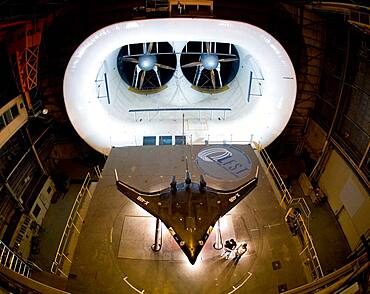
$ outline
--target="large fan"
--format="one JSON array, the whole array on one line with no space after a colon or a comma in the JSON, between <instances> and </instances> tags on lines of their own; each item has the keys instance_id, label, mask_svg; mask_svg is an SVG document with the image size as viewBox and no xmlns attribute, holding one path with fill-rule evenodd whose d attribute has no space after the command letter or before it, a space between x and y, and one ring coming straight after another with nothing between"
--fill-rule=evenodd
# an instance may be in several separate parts
<instances>
[{"instance_id":1,"label":"large fan","mask_svg":"<svg viewBox=\"0 0 370 294\"><path fill-rule=\"evenodd\" d=\"M237 51L234 45L225 43L207 42L188 42L183 51L181 57L181 67L185 76L194 85L201 88L212 89L220 88L231 81L235 76L239 67L239 59ZM192 71L188 71L187 69L193 69ZM221 69L221 64L222 66L222 72Z\"/></svg>"},{"instance_id":2,"label":"large fan","mask_svg":"<svg viewBox=\"0 0 370 294\"><path fill-rule=\"evenodd\" d=\"M151 43L133 44L122 47L118 55L117 62L118 69L121 76L130 86L139 90L146 90L160 87L169 81L171 77L172 77L176 67L176 57L171 45L166 42L149 42ZM164 69L160 73L160 69Z\"/></svg>"}]
</instances>

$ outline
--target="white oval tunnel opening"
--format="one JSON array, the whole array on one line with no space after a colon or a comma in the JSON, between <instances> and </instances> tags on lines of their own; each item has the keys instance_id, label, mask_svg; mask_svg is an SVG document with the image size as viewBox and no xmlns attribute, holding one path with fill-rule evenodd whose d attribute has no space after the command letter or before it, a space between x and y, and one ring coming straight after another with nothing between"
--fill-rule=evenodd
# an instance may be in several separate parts
<instances>
[{"instance_id":1,"label":"white oval tunnel opening","mask_svg":"<svg viewBox=\"0 0 370 294\"><path fill-rule=\"evenodd\" d=\"M119 147L123 146L142 145L144 136L175 136L184 135L194 143L200 143L216 141L229 141L246 142L252 140L259 142L264 146L269 145L284 129L293 110L296 93L296 78L293 66L284 48L270 35L261 29L249 24L231 21L203 19L153 19L118 23L104 28L96 32L84 41L73 54L65 72L64 83L64 98L68 115L75 129L86 142L101 153L108 154L112 146ZM132 44L142 44L143 48L138 54L125 55L137 70L132 70L131 85L123 80L117 68L117 58L122 47ZM150 56L161 52L158 42L165 42L171 45L177 61L166 65L161 58L139 58L144 54ZM181 60L182 54L196 50L186 46L192 42L200 48L198 54L188 59L192 76L185 76L187 70ZM235 74L227 83L223 83L223 63L227 58L229 63L238 61L238 67L234 66ZM230 55L222 49L220 44L229 44L234 47L238 57ZM162 86L161 75L165 76L165 71L173 71L172 75ZM139 60L152 63L147 66L136 67ZM148 69L143 79L143 69Z\"/></svg>"}]
</instances>

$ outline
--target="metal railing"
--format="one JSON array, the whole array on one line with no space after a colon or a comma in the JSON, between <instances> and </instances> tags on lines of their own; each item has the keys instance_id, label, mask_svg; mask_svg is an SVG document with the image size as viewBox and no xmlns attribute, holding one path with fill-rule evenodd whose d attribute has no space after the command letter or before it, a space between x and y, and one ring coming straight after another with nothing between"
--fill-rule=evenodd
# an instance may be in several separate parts
<instances>
[{"instance_id":1,"label":"metal railing","mask_svg":"<svg viewBox=\"0 0 370 294\"><path fill-rule=\"evenodd\" d=\"M29 148L18 162L13 169L6 178L6 182L8 182L13 191L15 195L20 198L23 194L27 187L38 166L34 157L31 151L33 149Z\"/></svg>"},{"instance_id":2,"label":"metal railing","mask_svg":"<svg viewBox=\"0 0 370 294\"><path fill-rule=\"evenodd\" d=\"M355 278L364 273L370 268L369 258L366 253L355 260L345 265L336 271L331 273L312 282L303 285L285 292L284 293L294 294L325 293L339 293L338 289L342 288L352 283L355 279ZM340 293L344 293L345 292L340 291ZM319 289L323 289L319 291Z\"/></svg>"},{"instance_id":3,"label":"metal railing","mask_svg":"<svg viewBox=\"0 0 370 294\"><path fill-rule=\"evenodd\" d=\"M310 268L311 274L314 280L315 280L324 276L320 262L311 236L307 228L304 220L301 214L298 214L297 218L297 222L299 231L298 234L300 241L301 245L303 248L299 255L305 255L305 262Z\"/></svg>"},{"instance_id":4,"label":"metal railing","mask_svg":"<svg viewBox=\"0 0 370 294\"><path fill-rule=\"evenodd\" d=\"M95 165L97 166L94 166L94 170L96 175L99 179L104 177L102 175L102 170L101 170L99 165Z\"/></svg>"},{"instance_id":5,"label":"metal railing","mask_svg":"<svg viewBox=\"0 0 370 294\"><path fill-rule=\"evenodd\" d=\"M89 190L89 186L91 183L91 177L90 173L88 173L76 198L70 213L62 235L54 261L51 267L51 272L62 276L68 278L69 271L72 261L73 252L69 252L68 249L69 244L75 232L79 234L84 220L79 212L79 210L87 195L89 196L89 200L91 200L92 196Z\"/></svg>"},{"instance_id":6,"label":"metal railing","mask_svg":"<svg viewBox=\"0 0 370 294\"><path fill-rule=\"evenodd\" d=\"M289 191L279 173L269 156L264 148L257 144L257 150L261 156L266 165L267 169L267 171L269 171L282 194L281 197L280 205L281 205L285 202L288 206L293 200L293 199Z\"/></svg>"},{"instance_id":7,"label":"metal railing","mask_svg":"<svg viewBox=\"0 0 370 294\"><path fill-rule=\"evenodd\" d=\"M5 266L5 267L10 269L13 271L26 277L29 277L31 273L31 267L22 259L18 256L11 250L0 240L0 254L1 252L0 261L1 265Z\"/></svg>"},{"instance_id":8,"label":"metal railing","mask_svg":"<svg viewBox=\"0 0 370 294\"><path fill-rule=\"evenodd\" d=\"M293 198L290 193L279 173L269 156L265 149L260 146L259 144L254 142L253 144L256 146L256 150L258 151L266 165L268 171L269 171L280 190L281 194L281 198L280 205L285 204L290 207L295 206L299 206L305 215L308 222L311 212L311 211L305 199L301 197L299 198Z\"/></svg>"},{"instance_id":9,"label":"metal railing","mask_svg":"<svg viewBox=\"0 0 370 294\"><path fill-rule=\"evenodd\" d=\"M292 202L291 200L290 205L292 207L297 207L299 206L303 212L306 218L307 226L309 229L309 218L311 214L311 211L305 199L301 197L297 198L292 198Z\"/></svg>"},{"instance_id":10,"label":"metal railing","mask_svg":"<svg viewBox=\"0 0 370 294\"><path fill-rule=\"evenodd\" d=\"M304 214L305 216L305 220L300 212L297 216L298 234L302 248L303 248L299 255L305 257L304 262L310 267L310 271L312 276L314 280L318 279L324 276L320 262L311 236L308 229L309 218L311 214L311 211L306 202L304 198L293 198L290 193L284 182L265 149L261 147L258 143L253 142L257 151L258 151L266 165L267 170L271 175L280 191L281 195L280 205L282 206L285 204L287 207L292 208L299 206Z\"/></svg>"},{"instance_id":11,"label":"metal railing","mask_svg":"<svg viewBox=\"0 0 370 294\"><path fill-rule=\"evenodd\" d=\"M213 120L215 116L218 119L226 120L227 116L226 115L227 112L231 112L232 110L231 108L227 108L213 107L214 108L206 107L197 108L181 107L174 108L153 108L133 109L129 109L128 112L134 114L134 120L139 121L145 119L150 120L158 117L162 114L162 118L164 113L175 113L179 114L178 119L181 119L181 115L185 112L189 115L188 120L189 118L196 119L208 119ZM150 114L154 114L151 116ZM170 117L173 118L173 116Z\"/></svg>"}]
</instances>

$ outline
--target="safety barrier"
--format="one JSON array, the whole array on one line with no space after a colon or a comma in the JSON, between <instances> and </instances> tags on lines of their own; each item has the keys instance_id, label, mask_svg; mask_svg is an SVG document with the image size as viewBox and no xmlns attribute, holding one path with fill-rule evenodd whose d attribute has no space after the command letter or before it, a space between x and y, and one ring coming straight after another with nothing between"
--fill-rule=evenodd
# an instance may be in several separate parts
<instances>
[{"instance_id":1,"label":"safety barrier","mask_svg":"<svg viewBox=\"0 0 370 294\"><path fill-rule=\"evenodd\" d=\"M206 119L213 120L215 116L219 120L226 120L226 113L231 111L231 108L224 108L214 107L212 108L208 107L200 108L179 107L175 108L158 108L136 109L129 109L128 113L133 113L135 121L146 119L149 121L154 118L158 118L161 114L163 115L169 112L174 113L178 113L178 119L182 118L185 111L187 114L188 118ZM151 117L150 114L154 114Z\"/></svg>"},{"instance_id":2,"label":"safety barrier","mask_svg":"<svg viewBox=\"0 0 370 294\"><path fill-rule=\"evenodd\" d=\"M361 275L366 276L366 271L369 271L370 266L369 258L366 253L349 263L345 265L341 268L327 275L315 280L311 282L285 292L283 293L292 294L302 294L317 293L321 294L338 293L347 293L344 289L356 281L354 280ZM338 291L338 289L342 289L342 291ZM355 293L351 291L350 293Z\"/></svg>"},{"instance_id":3,"label":"safety barrier","mask_svg":"<svg viewBox=\"0 0 370 294\"><path fill-rule=\"evenodd\" d=\"M26 277L29 277L31 272L31 267L22 259L18 256L10 249L0 240L0 254L1 252L0 261L1 265L5 266L13 271Z\"/></svg>"},{"instance_id":4,"label":"safety barrier","mask_svg":"<svg viewBox=\"0 0 370 294\"><path fill-rule=\"evenodd\" d=\"M101 170L99 165L95 165L97 166L94 166L94 170L97 177L99 179L103 178L102 174L102 170Z\"/></svg>"},{"instance_id":5,"label":"safety barrier","mask_svg":"<svg viewBox=\"0 0 370 294\"><path fill-rule=\"evenodd\" d=\"M279 173L269 156L266 150L257 143L253 142L257 150L261 156L267 167L267 169L270 173L276 184L280 190L281 194L281 198L280 205L284 203L289 207L294 206L300 206L307 219L307 223L308 222L311 212L304 198L293 198L290 193Z\"/></svg>"},{"instance_id":6,"label":"safety barrier","mask_svg":"<svg viewBox=\"0 0 370 294\"><path fill-rule=\"evenodd\" d=\"M316 250L311 236L307 228L304 220L301 214L298 214L297 218L298 230L298 235L301 245L303 248L299 255L305 255L305 262L310 268L311 274L314 280L315 280L324 276L320 262L318 258Z\"/></svg>"},{"instance_id":7,"label":"safety barrier","mask_svg":"<svg viewBox=\"0 0 370 294\"><path fill-rule=\"evenodd\" d=\"M89 190L89 186L91 183L91 176L89 172L85 178L81 188L77 196L70 213L59 244L57 252L53 263L51 267L51 272L62 276L68 278L69 269L72 263L72 258L73 252L68 252L68 247L70 242L74 235L73 233L75 232L79 234L84 220L79 212L81 205L86 198L89 202L91 200L92 196ZM87 194L89 198L86 197Z\"/></svg>"},{"instance_id":8,"label":"safety barrier","mask_svg":"<svg viewBox=\"0 0 370 294\"><path fill-rule=\"evenodd\" d=\"M268 171L270 173L281 193L281 198L280 205L284 204L290 208L299 206L304 214L305 216L305 220L300 212L297 214L297 218L298 230L297 234L300 240L301 245L303 249L302 250L299 255L304 256L305 264L309 266L311 274L314 280L315 280L324 276L321 265L311 236L308 229L309 218L311 213L310 209L307 204L304 198L293 198L290 193L279 173L269 156L264 148L262 148L259 144L254 142L256 149L265 163Z\"/></svg>"}]
</instances>

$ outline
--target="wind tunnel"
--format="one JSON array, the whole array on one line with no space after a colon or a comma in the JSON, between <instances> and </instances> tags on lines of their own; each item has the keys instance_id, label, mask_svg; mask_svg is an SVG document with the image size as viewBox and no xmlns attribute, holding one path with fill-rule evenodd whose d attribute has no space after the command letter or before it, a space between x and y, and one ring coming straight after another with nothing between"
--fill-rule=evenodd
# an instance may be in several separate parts
<instances>
[{"instance_id":1,"label":"wind tunnel","mask_svg":"<svg viewBox=\"0 0 370 294\"><path fill-rule=\"evenodd\" d=\"M114 24L97 31L85 40L76 50L70 60L65 73L64 82L64 98L68 115L75 129L84 140L95 149L107 155L112 147L143 145L144 136L173 136L184 135L194 143L203 143L207 141L228 141L247 142L253 140L267 146L284 130L293 110L296 93L296 78L293 66L287 53L277 40L261 29L250 24L232 21L205 19L169 19L131 21Z\"/></svg>"}]
</instances>

